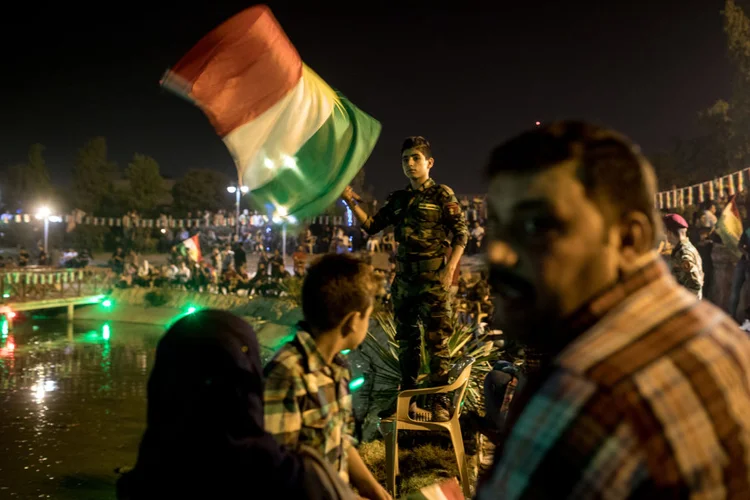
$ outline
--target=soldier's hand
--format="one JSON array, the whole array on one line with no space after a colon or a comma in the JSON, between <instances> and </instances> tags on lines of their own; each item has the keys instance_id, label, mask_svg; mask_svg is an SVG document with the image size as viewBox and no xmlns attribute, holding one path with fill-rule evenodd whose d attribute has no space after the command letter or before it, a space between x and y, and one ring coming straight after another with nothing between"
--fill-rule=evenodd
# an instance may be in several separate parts
<instances>
[{"instance_id":1,"label":"soldier's hand","mask_svg":"<svg viewBox=\"0 0 750 500\"><path fill-rule=\"evenodd\" d=\"M352 186L347 186L341 196L344 201L349 204L353 201L361 202L362 200L360 196L350 187Z\"/></svg>"},{"instance_id":2,"label":"soldier's hand","mask_svg":"<svg viewBox=\"0 0 750 500\"><path fill-rule=\"evenodd\" d=\"M453 277L455 270L452 270L448 267L447 267L441 271L440 279L441 283L444 290L448 291L452 288Z\"/></svg>"}]
</instances>

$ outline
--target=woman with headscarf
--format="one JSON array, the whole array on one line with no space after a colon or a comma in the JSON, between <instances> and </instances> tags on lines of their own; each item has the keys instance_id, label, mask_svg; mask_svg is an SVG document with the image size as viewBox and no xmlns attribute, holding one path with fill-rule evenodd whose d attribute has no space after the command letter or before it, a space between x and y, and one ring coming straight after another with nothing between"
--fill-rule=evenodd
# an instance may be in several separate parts
<instances>
[{"instance_id":1,"label":"woman with headscarf","mask_svg":"<svg viewBox=\"0 0 750 500\"><path fill-rule=\"evenodd\" d=\"M224 311L204 310L182 318L169 329L159 343L155 363L148 384L147 428L142 439L136 466L117 481L117 497L122 500L185 498L226 498L351 499L355 496L320 457L310 450L302 449L293 453L280 447L264 429L262 368L256 336L251 326L238 317Z\"/></svg>"}]
</instances>

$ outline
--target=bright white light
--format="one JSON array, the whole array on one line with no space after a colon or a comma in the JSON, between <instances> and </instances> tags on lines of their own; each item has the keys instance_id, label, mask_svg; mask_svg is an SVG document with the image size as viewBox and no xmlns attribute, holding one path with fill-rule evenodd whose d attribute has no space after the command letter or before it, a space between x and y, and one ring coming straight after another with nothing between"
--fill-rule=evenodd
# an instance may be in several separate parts
<instances>
[{"instance_id":1,"label":"bright white light","mask_svg":"<svg viewBox=\"0 0 750 500\"><path fill-rule=\"evenodd\" d=\"M298 221L296 217L292 215L291 215L287 217L287 221L291 223L292 224L297 224Z\"/></svg>"},{"instance_id":2,"label":"bright white light","mask_svg":"<svg viewBox=\"0 0 750 500\"><path fill-rule=\"evenodd\" d=\"M274 163L270 158L266 158L264 161L265 168L272 169L275 167Z\"/></svg>"},{"instance_id":3,"label":"bright white light","mask_svg":"<svg viewBox=\"0 0 750 500\"><path fill-rule=\"evenodd\" d=\"M57 385L55 381L42 379L40 380L30 388L34 398L35 402L40 403L44 401L46 393L56 391Z\"/></svg>"},{"instance_id":4,"label":"bright white light","mask_svg":"<svg viewBox=\"0 0 750 500\"><path fill-rule=\"evenodd\" d=\"M50 209L46 206L41 206L43 207L40 207L36 215L37 219L42 219L48 217L51 213Z\"/></svg>"},{"instance_id":5,"label":"bright white light","mask_svg":"<svg viewBox=\"0 0 750 500\"><path fill-rule=\"evenodd\" d=\"M58 216L49 216L48 220L51 222L56 223L62 222L62 217Z\"/></svg>"},{"instance_id":6,"label":"bright white light","mask_svg":"<svg viewBox=\"0 0 750 500\"><path fill-rule=\"evenodd\" d=\"M540 126L541 124L541 122L540 121L536 121L535 124L536 126Z\"/></svg>"},{"instance_id":7,"label":"bright white light","mask_svg":"<svg viewBox=\"0 0 750 500\"><path fill-rule=\"evenodd\" d=\"M163 234L166 234L166 230L167 229L163 228L159 231Z\"/></svg>"},{"instance_id":8,"label":"bright white light","mask_svg":"<svg viewBox=\"0 0 750 500\"><path fill-rule=\"evenodd\" d=\"M282 163L284 167L291 168L296 168L297 166L296 160L292 157L287 155L283 155L282 158Z\"/></svg>"},{"instance_id":9,"label":"bright white light","mask_svg":"<svg viewBox=\"0 0 750 500\"><path fill-rule=\"evenodd\" d=\"M286 207L282 206L278 206L276 211L279 216L281 217L285 217L288 215L288 211Z\"/></svg>"},{"instance_id":10,"label":"bright white light","mask_svg":"<svg viewBox=\"0 0 750 500\"><path fill-rule=\"evenodd\" d=\"M241 192L241 193L245 194L249 192L249 187L247 186L241 186L240 190Z\"/></svg>"},{"instance_id":11,"label":"bright white light","mask_svg":"<svg viewBox=\"0 0 750 500\"><path fill-rule=\"evenodd\" d=\"M282 222L282 218L277 215L274 215L272 218L272 222L276 224L280 224ZM269 229L270 231L270 228Z\"/></svg>"},{"instance_id":12,"label":"bright white light","mask_svg":"<svg viewBox=\"0 0 750 500\"><path fill-rule=\"evenodd\" d=\"M234 193L238 190L237 189L235 186L229 186L226 188L228 192L233 194Z\"/></svg>"}]
</instances>

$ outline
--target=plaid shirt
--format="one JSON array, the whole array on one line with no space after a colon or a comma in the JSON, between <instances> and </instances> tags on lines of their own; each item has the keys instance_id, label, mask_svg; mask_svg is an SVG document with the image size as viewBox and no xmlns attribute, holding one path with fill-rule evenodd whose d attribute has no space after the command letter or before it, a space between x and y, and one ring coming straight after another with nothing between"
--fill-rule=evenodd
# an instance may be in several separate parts
<instances>
[{"instance_id":1,"label":"plaid shirt","mask_svg":"<svg viewBox=\"0 0 750 500\"><path fill-rule=\"evenodd\" d=\"M489 480L480 491L477 499L608 498L692 498L699 499L750 498L750 339L726 314L677 285L662 260L651 257L647 264L595 300L570 324L570 341L528 391L522 389L511 406L510 429Z\"/></svg>"},{"instance_id":2,"label":"plaid shirt","mask_svg":"<svg viewBox=\"0 0 750 500\"><path fill-rule=\"evenodd\" d=\"M339 473L340 477L348 483L348 451L353 444L354 420L352 408L352 398L349 390L350 372L344 358L338 354L331 365L326 364L310 334L300 328L294 340L284 345L265 367L265 389L264 396L265 428L282 444L293 448L301 444L309 446L320 452Z\"/></svg>"}]
</instances>

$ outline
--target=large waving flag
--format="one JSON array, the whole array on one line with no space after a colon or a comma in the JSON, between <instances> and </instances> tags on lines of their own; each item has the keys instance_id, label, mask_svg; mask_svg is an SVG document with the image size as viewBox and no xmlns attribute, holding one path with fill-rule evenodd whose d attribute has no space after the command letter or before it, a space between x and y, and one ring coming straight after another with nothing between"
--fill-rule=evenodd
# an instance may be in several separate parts
<instances>
[{"instance_id":1,"label":"large waving flag","mask_svg":"<svg viewBox=\"0 0 750 500\"><path fill-rule=\"evenodd\" d=\"M381 129L380 124L331 88L304 63L267 6L252 7L234 16L204 37L163 78L162 85L195 103L207 116L234 158L240 182L251 190L256 202L272 206L278 215L303 217L318 214L334 202L364 164L374 147Z\"/></svg>"},{"instance_id":2,"label":"large waving flag","mask_svg":"<svg viewBox=\"0 0 750 500\"><path fill-rule=\"evenodd\" d=\"M721 214L716 226L716 231L725 246L734 254L738 257L742 257L742 253L739 248L739 240L743 231L743 226L740 214L736 202L735 196L732 196Z\"/></svg>"}]
</instances>

